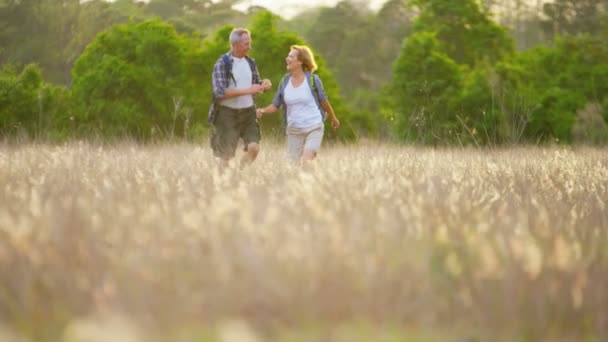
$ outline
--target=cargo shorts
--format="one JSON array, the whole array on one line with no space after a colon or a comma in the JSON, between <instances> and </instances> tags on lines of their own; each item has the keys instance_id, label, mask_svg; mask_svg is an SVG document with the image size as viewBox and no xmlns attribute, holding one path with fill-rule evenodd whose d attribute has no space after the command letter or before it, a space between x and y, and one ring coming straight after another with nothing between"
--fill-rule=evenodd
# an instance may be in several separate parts
<instances>
[{"instance_id":1,"label":"cargo shorts","mask_svg":"<svg viewBox=\"0 0 608 342\"><path fill-rule=\"evenodd\" d=\"M213 130L210 143L215 156L224 159L229 159L235 156L236 149L238 145L239 139L243 139L245 152L250 143L259 143L261 138L260 128L256 116L255 107L253 106L241 109L235 109L228 107L220 106L213 124Z\"/></svg>"}]
</instances>

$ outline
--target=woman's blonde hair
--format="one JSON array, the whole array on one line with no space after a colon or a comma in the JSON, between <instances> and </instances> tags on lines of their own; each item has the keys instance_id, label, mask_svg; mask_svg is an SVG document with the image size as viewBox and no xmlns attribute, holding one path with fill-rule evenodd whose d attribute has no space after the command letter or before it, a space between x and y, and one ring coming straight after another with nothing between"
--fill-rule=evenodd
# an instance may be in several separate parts
<instances>
[{"instance_id":1,"label":"woman's blonde hair","mask_svg":"<svg viewBox=\"0 0 608 342\"><path fill-rule=\"evenodd\" d=\"M317 65L314 59L314 55L309 47L301 45L292 45L289 49L297 51L297 58L302 64L304 71L308 71L313 72L317 69Z\"/></svg>"}]
</instances>

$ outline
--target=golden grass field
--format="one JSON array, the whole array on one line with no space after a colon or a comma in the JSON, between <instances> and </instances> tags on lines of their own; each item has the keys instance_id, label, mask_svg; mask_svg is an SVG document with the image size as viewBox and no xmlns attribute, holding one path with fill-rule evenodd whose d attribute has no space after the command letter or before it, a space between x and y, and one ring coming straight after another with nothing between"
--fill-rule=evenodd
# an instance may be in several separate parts
<instances>
[{"instance_id":1,"label":"golden grass field","mask_svg":"<svg viewBox=\"0 0 608 342\"><path fill-rule=\"evenodd\" d=\"M242 342L281 341L607 341L608 329L608 150L564 147L495 149L434 149L367 143L358 145L325 147L312 167L303 170L286 162L282 145L264 146L256 163L242 171L234 165L220 174L207 146L183 143L140 146L133 143L106 145L74 143L59 146L0 144L0 341L195 341Z\"/></svg>"}]
</instances>

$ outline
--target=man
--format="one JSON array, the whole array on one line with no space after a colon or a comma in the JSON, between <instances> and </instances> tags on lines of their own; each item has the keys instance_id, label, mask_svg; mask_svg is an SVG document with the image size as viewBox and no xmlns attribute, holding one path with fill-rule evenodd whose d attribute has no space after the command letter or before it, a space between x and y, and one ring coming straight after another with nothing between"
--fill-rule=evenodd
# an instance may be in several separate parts
<instances>
[{"instance_id":1,"label":"man","mask_svg":"<svg viewBox=\"0 0 608 342\"><path fill-rule=\"evenodd\" d=\"M251 163L255 160L259 152L260 130L257 120L254 102L254 96L271 88L271 82L266 79L260 82L260 76L255 61L247 55L251 47L251 34L247 29L237 28L231 31L230 38L231 50L226 54L221 56L215 64L212 76L213 100L209 114L209 123L214 127L211 139L211 145L214 155L221 159L221 166L225 167L235 154L239 139L243 139L245 153L241 159L241 167Z\"/></svg>"}]
</instances>

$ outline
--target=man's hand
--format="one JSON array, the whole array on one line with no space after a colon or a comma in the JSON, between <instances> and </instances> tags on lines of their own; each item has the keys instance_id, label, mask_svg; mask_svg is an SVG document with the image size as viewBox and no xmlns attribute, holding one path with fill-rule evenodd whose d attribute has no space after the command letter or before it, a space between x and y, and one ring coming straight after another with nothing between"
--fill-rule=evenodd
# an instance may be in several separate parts
<instances>
[{"instance_id":1,"label":"man's hand","mask_svg":"<svg viewBox=\"0 0 608 342\"><path fill-rule=\"evenodd\" d=\"M261 93L265 91L264 86L260 84L253 84L249 89L249 93L252 94L252 95Z\"/></svg>"},{"instance_id":2,"label":"man's hand","mask_svg":"<svg viewBox=\"0 0 608 342\"><path fill-rule=\"evenodd\" d=\"M270 80L268 79L263 79L261 84L264 90L265 91L269 90L272 86L272 84Z\"/></svg>"}]
</instances>

